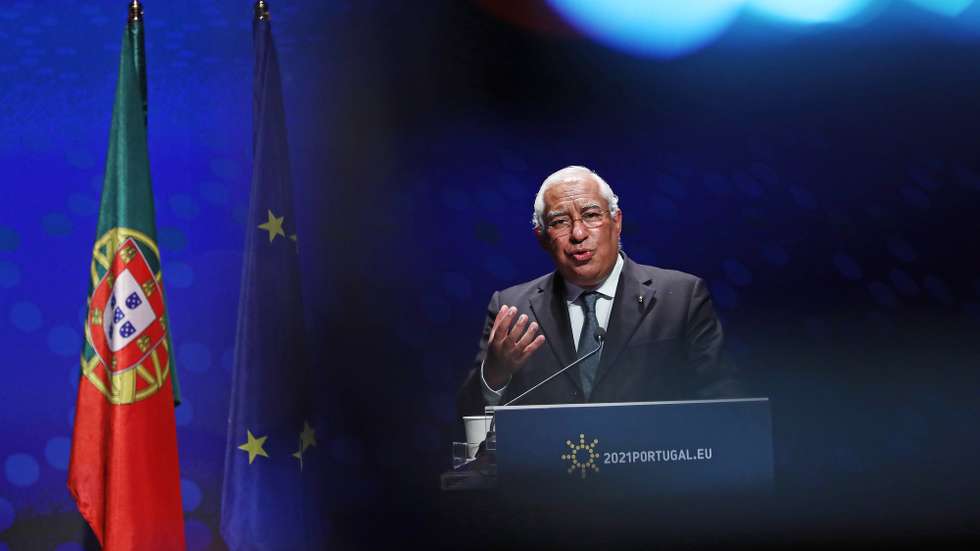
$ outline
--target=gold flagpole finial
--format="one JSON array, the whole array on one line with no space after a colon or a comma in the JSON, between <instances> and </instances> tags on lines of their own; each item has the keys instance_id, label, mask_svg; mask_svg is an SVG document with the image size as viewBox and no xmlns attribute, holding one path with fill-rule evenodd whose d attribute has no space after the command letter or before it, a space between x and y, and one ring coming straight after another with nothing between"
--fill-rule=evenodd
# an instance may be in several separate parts
<instances>
[{"instance_id":1,"label":"gold flagpole finial","mask_svg":"<svg viewBox=\"0 0 980 551\"><path fill-rule=\"evenodd\" d=\"M257 0L255 4L254 11L256 21L270 21L269 7L268 3L264 0Z\"/></svg>"},{"instance_id":2,"label":"gold flagpole finial","mask_svg":"<svg viewBox=\"0 0 980 551\"><path fill-rule=\"evenodd\" d=\"M138 22L143 20L143 10L141 2L138 0L132 0L129 6L129 22Z\"/></svg>"}]
</instances>

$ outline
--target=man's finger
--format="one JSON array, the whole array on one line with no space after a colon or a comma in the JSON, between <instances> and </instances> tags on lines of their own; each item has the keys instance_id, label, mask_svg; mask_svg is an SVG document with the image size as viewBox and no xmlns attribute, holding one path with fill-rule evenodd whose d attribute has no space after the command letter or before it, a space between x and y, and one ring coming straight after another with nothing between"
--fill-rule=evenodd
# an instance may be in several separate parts
<instances>
[{"instance_id":1,"label":"man's finger","mask_svg":"<svg viewBox=\"0 0 980 551\"><path fill-rule=\"evenodd\" d=\"M500 331L500 335L497 342L504 342L510 335L509 329L513 323L515 317L517 313L517 308L513 306L507 307L507 308L501 321Z\"/></svg>"},{"instance_id":2,"label":"man's finger","mask_svg":"<svg viewBox=\"0 0 980 551\"><path fill-rule=\"evenodd\" d=\"M532 322L528 327L526 332L524 332L520 339L517 341L516 346L519 350L521 350L533 341L538 329L538 322Z\"/></svg>"},{"instance_id":3,"label":"man's finger","mask_svg":"<svg viewBox=\"0 0 980 551\"><path fill-rule=\"evenodd\" d=\"M544 335L538 335L528 346L524 348L522 354L521 352L520 361L521 363L525 362L533 353L543 345L546 339Z\"/></svg>"},{"instance_id":4,"label":"man's finger","mask_svg":"<svg viewBox=\"0 0 980 551\"><path fill-rule=\"evenodd\" d=\"M523 333L528 320L528 316L524 314L521 314L517 321L513 326L510 332L510 336L515 342L519 342Z\"/></svg>"},{"instance_id":5,"label":"man's finger","mask_svg":"<svg viewBox=\"0 0 980 551\"><path fill-rule=\"evenodd\" d=\"M494 320L489 338L489 342L494 342L495 336L498 332L499 327L503 324L504 320L509 312L509 307L506 305L502 305L496 316Z\"/></svg>"}]
</instances>

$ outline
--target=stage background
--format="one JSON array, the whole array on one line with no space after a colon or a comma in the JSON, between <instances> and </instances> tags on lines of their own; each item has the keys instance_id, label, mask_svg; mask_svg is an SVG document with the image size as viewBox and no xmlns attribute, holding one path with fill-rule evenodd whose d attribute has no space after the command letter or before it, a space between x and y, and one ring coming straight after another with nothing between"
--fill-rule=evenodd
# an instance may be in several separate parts
<instances>
[{"instance_id":1,"label":"stage background","mask_svg":"<svg viewBox=\"0 0 980 551\"><path fill-rule=\"evenodd\" d=\"M542 178L566 164L585 164L603 176L621 197L624 250L636 261L689 271L707 279L729 338L729 348L753 394L772 397L778 491L787 501L779 518L790 538L977 538L980 482L977 439L980 289L976 239L980 214L978 71L980 64L980 4L947 2L936 12L910 1L871 2L850 19L811 25L739 9L705 36L674 49L596 42L542 3L442 2L278 2L272 6L285 87L308 323L323 410L316 447L306 461L325 473L323 525L334 548L374 547L411 538L432 540L447 506L437 487L459 428L454 393L470 366L490 293L550 270L530 231L531 200ZM69 549L92 546L65 487L87 285L126 4L21 1L0 11L0 329L4 353L0 396L0 549ZM217 529L231 364L250 169L252 52L250 2L146 2L150 154L165 286L185 403L176 410L189 549L222 549Z\"/></svg>"}]
</instances>

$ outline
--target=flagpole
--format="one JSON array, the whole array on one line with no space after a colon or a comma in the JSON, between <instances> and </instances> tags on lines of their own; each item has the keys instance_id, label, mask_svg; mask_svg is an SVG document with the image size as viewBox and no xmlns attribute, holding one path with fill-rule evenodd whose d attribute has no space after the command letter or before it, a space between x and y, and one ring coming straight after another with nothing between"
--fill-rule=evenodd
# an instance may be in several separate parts
<instances>
[{"instance_id":1,"label":"flagpole","mask_svg":"<svg viewBox=\"0 0 980 551\"><path fill-rule=\"evenodd\" d=\"M141 2L138 0L132 0L129 6L129 15L128 20L130 23L139 22L143 20L143 10Z\"/></svg>"},{"instance_id":2,"label":"flagpole","mask_svg":"<svg viewBox=\"0 0 980 551\"><path fill-rule=\"evenodd\" d=\"M269 4L264 0L257 0L254 7L254 13L256 21L270 21Z\"/></svg>"}]
</instances>

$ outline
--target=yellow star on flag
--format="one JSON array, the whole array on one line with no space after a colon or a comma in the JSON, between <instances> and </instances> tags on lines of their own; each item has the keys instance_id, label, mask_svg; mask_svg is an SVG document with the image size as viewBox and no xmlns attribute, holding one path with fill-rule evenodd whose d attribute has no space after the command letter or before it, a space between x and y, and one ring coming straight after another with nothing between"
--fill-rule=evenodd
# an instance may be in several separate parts
<instances>
[{"instance_id":1,"label":"yellow star on flag","mask_svg":"<svg viewBox=\"0 0 980 551\"><path fill-rule=\"evenodd\" d=\"M269 241L272 242L278 234L286 238L283 228L284 217L276 217L271 210L268 210L268 222L258 225L259 228L269 232Z\"/></svg>"},{"instance_id":2,"label":"yellow star on flag","mask_svg":"<svg viewBox=\"0 0 980 551\"><path fill-rule=\"evenodd\" d=\"M264 443L267 439L267 435L256 439L249 429L247 432L248 441L237 448L249 453L249 464L252 464L256 456L259 455L267 458L269 457L263 448Z\"/></svg>"},{"instance_id":3,"label":"yellow star on flag","mask_svg":"<svg viewBox=\"0 0 980 551\"><path fill-rule=\"evenodd\" d=\"M301 450L304 451L311 446L315 446L316 444L315 430L307 423L309 422L304 422L304 426L303 430L300 434L300 438L302 443Z\"/></svg>"}]
</instances>

